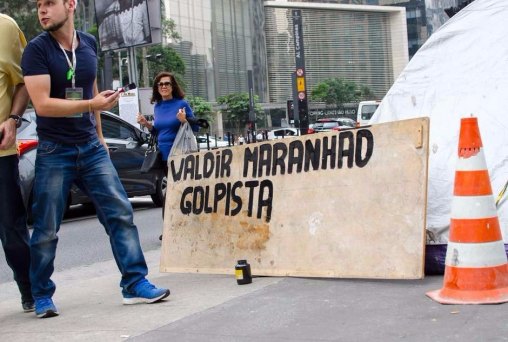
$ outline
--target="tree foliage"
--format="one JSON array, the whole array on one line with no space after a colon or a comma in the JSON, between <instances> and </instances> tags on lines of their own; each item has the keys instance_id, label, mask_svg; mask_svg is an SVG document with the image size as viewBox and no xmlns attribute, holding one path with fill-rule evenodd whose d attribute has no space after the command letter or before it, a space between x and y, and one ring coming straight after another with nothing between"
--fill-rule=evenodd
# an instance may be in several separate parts
<instances>
[{"instance_id":1,"label":"tree foliage","mask_svg":"<svg viewBox=\"0 0 508 342\"><path fill-rule=\"evenodd\" d=\"M183 76L185 75L185 62L177 51L170 46L160 43L162 44L153 45L146 48L146 56L144 57L138 53L138 58L142 58L142 63L138 66L140 67L139 74L141 79L148 79L148 84L144 86L150 86L153 82L153 80L158 73L162 71L168 71L172 73L181 87L185 90L186 86ZM176 25L173 19L162 18L162 29L163 35L167 40L177 41L181 39L180 35L176 30ZM144 77L143 72L143 64L146 63L148 72L147 78ZM164 3L161 1L161 8L164 8Z\"/></svg>"},{"instance_id":2,"label":"tree foliage","mask_svg":"<svg viewBox=\"0 0 508 342\"><path fill-rule=\"evenodd\" d=\"M199 118L204 119L211 123L214 121L214 113L213 113L211 104L205 101L203 98L199 97L189 97L187 99L192 109L195 116Z\"/></svg>"},{"instance_id":3,"label":"tree foliage","mask_svg":"<svg viewBox=\"0 0 508 342\"><path fill-rule=\"evenodd\" d=\"M217 103L226 106L226 107L223 111L231 122L235 123L236 128L241 132L248 122L249 108L249 94L246 92L242 92L240 93L235 93L223 96L217 98ZM259 99L256 94L254 97L254 110L256 114L257 121L262 122L262 116L264 115L264 111L259 104Z\"/></svg>"},{"instance_id":4,"label":"tree foliage","mask_svg":"<svg viewBox=\"0 0 508 342\"><path fill-rule=\"evenodd\" d=\"M315 101L319 101L339 106L345 103L373 99L375 96L368 86L363 85L359 85L352 81L341 78L329 78L317 84L311 92L311 99Z\"/></svg>"},{"instance_id":5,"label":"tree foliage","mask_svg":"<svg viewBox=\"0 0 508 342\"><path fill-rule=\"evenodd\" d=\"M0 12L5 14L11 17L15 20L25 36L28 42L42 31L38 18L37 13L37 7L35 3L31 1L13 0L2 0L0 3Z\"/></svg>"},{"instance_id":6,"label":"tree foliage","mask_svg":"<svg viewBox=\"0 0 508 342\"><path fill-rule=\"evenodd\" d=\"M170 40L174 40L178 41L182 39L181 38L180 34L176 31L176 25L173 19L167 18L162 18L162 23L161 21L162 29L162 33L164 37Z\"/></svg>"},{"instance_id":7,"label":"tree foliage","mask_svg":"<svg viewBox=\"0 0 508 342\"><path fill-rule=\"evenodd\" d=\"M183 76L185 73L185 64L183 60L180 56L177 51L168 46L163 46L161 43L150 47L147 49L149 77L149 84L152 84L155 76L162 71L168 71L174 74L175 77L180 86L185 89L185 84L183 80Z\"/></svg>"}]
</instances>

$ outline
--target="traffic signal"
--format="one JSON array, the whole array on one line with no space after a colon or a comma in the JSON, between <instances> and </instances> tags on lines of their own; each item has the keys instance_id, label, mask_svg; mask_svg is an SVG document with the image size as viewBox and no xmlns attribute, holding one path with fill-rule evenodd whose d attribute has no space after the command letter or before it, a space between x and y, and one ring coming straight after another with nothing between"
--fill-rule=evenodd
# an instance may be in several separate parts
<instances>
[{"instance_id":1,"label":"traffic signal","mask_svg":"<svg viewBox=\"0 0 508 342\"><path fill-rule=\"evenodd\" d=\"M287 100L287 114L289 122L292 122L290 121L294 120L294 107L293 100Z\"/></svg>"}]
</instances>

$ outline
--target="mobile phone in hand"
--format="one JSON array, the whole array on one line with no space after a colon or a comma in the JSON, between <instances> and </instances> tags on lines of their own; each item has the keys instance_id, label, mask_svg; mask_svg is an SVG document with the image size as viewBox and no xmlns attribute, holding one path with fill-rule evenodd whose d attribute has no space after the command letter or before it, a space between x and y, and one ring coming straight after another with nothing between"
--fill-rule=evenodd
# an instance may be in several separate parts
<instances>
[{"instance_id":1,"label":"mobile phone in hand","mask_svg":"<svg viewBox=\"0 0 508 342\"><path fill-rule=\"evenodd\" d=\"M3 136L3 131L0 131L0 143L1 143Z\"/></svg>"},{"instance_id":2,"label":"mobile phone in hand","mask_svg":"<svg viewBox=\"0 0 508 342\"><path fill-rule=\"evenodd\" d=\"M136 89L136 87L137 87L135 83L131 83L122 87L117 88L115 92L122 93L131 90ZM108 97L115 93L113 93L107 96L105 97Z\"/></svg>"},{"instance_id":3,"label":"mobile phone in hand","mask_svg":"<svg viewBox=\"0 0 508 342\"><path fill-rule=\"evenodd\" d=\"M116 90L120 93L121 93L131 90L136 89L136 85L135 83L131 83L122 87L120 87Z\"/></svg>"}]
</instances>

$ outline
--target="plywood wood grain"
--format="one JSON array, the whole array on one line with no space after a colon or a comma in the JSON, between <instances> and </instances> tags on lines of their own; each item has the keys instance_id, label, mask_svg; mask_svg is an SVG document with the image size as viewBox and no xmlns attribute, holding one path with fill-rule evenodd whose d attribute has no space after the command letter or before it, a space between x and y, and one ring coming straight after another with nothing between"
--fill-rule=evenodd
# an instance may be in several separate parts
<instances>
[{"instance_id":1,"label":"plywood wood grain","mask_svg":"<svg viewBox=\"0 0 508 342\"><path fill-rule=\"evenodd\" d=\"M233 273L237 259L248 259L254 275L329 277L405 279L423 278L428 150L428 118L418 118L345 131L324 133L257 143L175 157L170 160L161 261L161 271L219 273Z\"/></svg>"}]
</instances>

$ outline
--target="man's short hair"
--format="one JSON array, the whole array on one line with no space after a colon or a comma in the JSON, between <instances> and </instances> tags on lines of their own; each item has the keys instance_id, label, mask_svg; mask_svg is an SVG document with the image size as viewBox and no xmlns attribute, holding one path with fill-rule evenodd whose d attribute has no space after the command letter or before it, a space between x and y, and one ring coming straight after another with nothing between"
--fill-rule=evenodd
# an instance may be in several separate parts
<instances>
[{"instance_id":1,"label":"man's short hair","mask_svg":"<svg viewBox=\"0 0 508 342\"><path fill-rule=\"evenodd\" d=\"M77 9L78 6L78 0L75 0L75 5ZM36 0L28 0L35 3L38 1ZM64 3L70 1L68 0L63 0Z\"/></svg>"}]
</instances>

